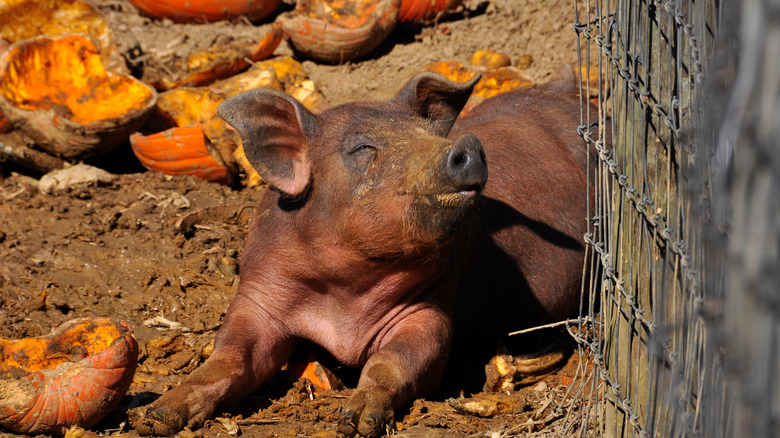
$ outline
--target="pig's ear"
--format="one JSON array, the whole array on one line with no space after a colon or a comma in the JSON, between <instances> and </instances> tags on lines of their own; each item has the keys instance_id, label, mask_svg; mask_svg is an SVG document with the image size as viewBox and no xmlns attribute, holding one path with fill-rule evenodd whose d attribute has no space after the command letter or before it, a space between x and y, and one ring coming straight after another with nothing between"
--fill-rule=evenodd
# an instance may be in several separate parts
<instances>
[{"instance_id":1,"label":"pig's ear","mask_svg":"<svg viewBox=\"0 0 780 438\"><path fill-rule=\"evenodd\" d=\"M477 75L469 81L464 83L452 81L442 76L432 73L420 73L410 80L398 94L394 100L410 108L412 112L431 121L436 134L443 136L447 135L470 96L474 86L479 80L481 76Z\"/></svg>"},{"instance_id":2,"label":"pig's ear","mask_svg":"<svg viewBox=\"0 0 780 438\"><path fill-rule=\"evenodd\" d=\"M317 118L297 101L288 95L267 89L258 89L242 93L224 101L217 107L217 113L240 133L246 158L263 179L273 187L287 195L294 196L301 194L309 184L311 175L311 165L307 152L308 139L317 133L319 126Z\"/></svg>"}]
</instances>

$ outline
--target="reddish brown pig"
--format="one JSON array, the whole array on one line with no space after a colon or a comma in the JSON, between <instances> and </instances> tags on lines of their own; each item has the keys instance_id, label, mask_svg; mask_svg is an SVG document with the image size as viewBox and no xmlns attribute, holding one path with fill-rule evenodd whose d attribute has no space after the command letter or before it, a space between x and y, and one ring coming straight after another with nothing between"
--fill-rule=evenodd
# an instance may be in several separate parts
<instances>
[{"instance_id":1,"label":"reddish brown pig","mask_svg":"<svg viewBox=\"0 0 780 438\"><path fill-rule=\"evenodd\" d=\"M397 408L437 387L456 329L464 341L477 332L483 341L517 328L567 317L577 310L584 255L582 237L586 230L587 152L574 128L579 124L579 105L573 88L560 83L531 87L490 99L456 122L475 82L458 84L429 73L415 77L390 102L342 104L316 117L291 97L269 90L253 90L222 103L218 113L240 132L248 159L270 187L252 219L241 261L239 290L228 310L210 358L183 383L149 405L130 412L131 424L139 433L169 435L185 427L198 428L221 406L235 403L271 377L283 365L299 340L310 340L326 348L340 362L363 370L356 390L343 409L338 431L346 435L376 436L382 434Z\"/></svg>"}]
</instances>

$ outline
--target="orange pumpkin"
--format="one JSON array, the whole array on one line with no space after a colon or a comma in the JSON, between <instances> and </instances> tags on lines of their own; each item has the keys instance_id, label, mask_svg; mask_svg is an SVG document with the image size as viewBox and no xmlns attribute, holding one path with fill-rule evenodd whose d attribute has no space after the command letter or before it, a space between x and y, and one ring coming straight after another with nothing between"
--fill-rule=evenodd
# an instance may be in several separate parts
<instances>
[{"instance_id":1,"label":"orange pumpkin","mask_svg":"<svg viewBox=\"0 0 780 438\"><path fill-rule=\"evenodd\" d=\"M466 66L454 61L433 63L426 66L425 71L436 73L458 82L466 82L478 74L482 75L474 88L471 96L463 109L464 114L487 98L512 90L532 85L532 80L513 67L503 67L490 69L480 66Z\"/></svg>"},{"instance_id":2,"label":"orange pumpkin","mask_svg":"<svg viewBox=\"0 0 780 438\"><path fill-rule=\"evenodd\" d=\"M0 113L0 134L2 134L10 131L11 130L11 126L7 119L5 118L1 112Z\"/></svg>"},{"instance_id":3,"label":"orange pumpkin","mask_svg":"<svg viewBox=\"0 0 780 438\"><path fill-rule=\"evenodd\" d=\"M308 363L296 362L289 365L290 373L290 381L296 381L302 378L306 379L312 384L312 388L314 395L319 396L329 390L335 389L336 390L343 389L343 384L340 379L318 361L314 360L313 355L309 355Z\"/></svg>"},{"instance_id":4,"label":"orange pumpkin","mask_svg":"<svg viewBox=\"0 0 780 438\"><path fill-rule=\"evenodd\" d=\"M108 69L114 71L129 72L124 59L114 43L115 39L110 27L99 12L89 2L82 0L1 0L0 5L0 38L12 43L42 35L52 38L72 34L83 34L88 36L96 42L100 49L100 53Z\"/></svg>"},{"instance_id":5,"label":"orange pumpkin","mask_svg":"<svg viewBox=\"0 0 780 438\"><path fill-rule=\"evenodd\" d=\"M114 409L124 396L130 385L137 366L138 346L130 326L124 322L117 322L104 318L79 318L65 323L47 336L17 340L0 339L0 425L15 432L29 434L63 434L70 426L90 427Z\"/></svg>"},{"instance_id":6,"label":"orange pumpkin","mask_svg":"<svg viewBox=\"0 0 780 438\"><path fill-rule=\"evenodd\" d=\"M387 36L393 28L398 18L400 0L301 0L293 11L280 15L278 19L283 28L285 37L294 48L308 57L322 61L339 63L366 55L379 45Z\"/></svg>"},{"instance_id":7,"label":"orange pumpkin","mask_svg":"<svg viewBox=\"0 0 780 438\"><path fill-rule=\"evenodd\" d=\"M480 50L473 53L469 61L471 65L483 67L487 69L493 69L510 66L512 65L511 59L508 55L490 50Z\"/></svg>"},{"instance_id":8,"label":"orange pumpkin","mask_svg":"<svg viewBox=\"0 0 780 438\"><path fill-rule=\"evenodd\" d=\"M145 14L157 18L167 18L177 22L210 22L224 20L244 16L251 21L259 21L271 14L280 6L282 0L128 0Z\"/></svg>"},{"instance_id":9,"label":"orange pumpkin","mask_svg":"<svg viewBox=\"0 0 780 438\"><path fill-rule=\"evenodd\" d=\"M260 40L249 44L241 41L235 41L225 44L215 44L204 50L196 51L183 58L176 57L169 63L159 60L157 61L165 66L158 68L145 68L142 79L159 90L168 90L183 86L197 86L209 84L217 80L232 76L245 69L253 62L268 58L272 55L282 40L282 29L280 25L273 24L268 32Z\"/></svg>"},{"instance_id":10,"label":"orange pumpkin","mask_svg":"<svg viewBox=\"0 0 780 438\"><path fill-rule=\"evenodd\" d=\"M158 133L146 136L139 134L134 134L130 136L131 147L136 156L145 167L151 170L173 175L186 174L193 175L206 180L227 184L231 181L232 173L222 159L219 153L204 134L202 124L196 124L188 126L177 127Z\"/></svg>"},{"instance_id":11,"label":"orange pumpkin","mask_svg":"<svg viewBox=\"0 0 780 438\"><path fill-rule=\"evenodd\" d=\"M200 125L212 148L231 171L238 165L243 169L247 176L247 185L254 186L261 184L259 177L246 159L241 148L239 135L224 122L216 113L217 106L225 99L241 92L257 88L267 88L286 92L300 101L312 111L320 112L329 106L312 81L308 79L302 65L290 57L279 57L255 63L250 70L232 77L218 81L206 87L183 87L168 91L160 94L155 111L146 127L147 131L161 131L175 126ZM166 172L171 166L157 166L155 170ZM195 167L196 175L200 173L199 168Z\"/></svg>"},{"instance_id":12,"label":"orange pumpkin","mask_svg":"<svg viewBox=\"0 0 780 438\"><path fill-rule=\"evenodd\" d=\"M0 134L5 133L11 130L10 124L1 111L0 113ZM0 57L8 49L9 43L0 37Z\"/></svg>"},{"instance_id":13,"label":"orange pumpkin","mask_svg":"<svg viewBox=\"0 0 780 438\"><path fill-rule=\"evenodd\" d=\"M0 58L0 109L12 125L33 140L36 145L52 155L75 161L106 153L122 142L143 124L158 98L155 90L131 76L106 70L102 63L98 47L88 38L80 35L70 35L55 39L38 37L13 43Z\"/></svg>"},{"instance_id":14,"label":"orange pumpkin","mask_svg":"<svg viewBox=\"0 0 780 438\"><path fill-rule=\"evenodd\" d=\"M399 22L423 22L432 20L436 18L438 14L448 11L452 11L463 3L463 0L402 0L400 5Z\"/></svg>"}]
</instances>

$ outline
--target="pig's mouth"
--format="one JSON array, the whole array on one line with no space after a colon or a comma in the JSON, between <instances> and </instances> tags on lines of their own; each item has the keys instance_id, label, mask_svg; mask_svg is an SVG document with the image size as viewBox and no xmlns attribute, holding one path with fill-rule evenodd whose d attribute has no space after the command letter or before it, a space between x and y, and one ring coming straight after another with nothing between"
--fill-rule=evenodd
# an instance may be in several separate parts
<instances>
[{"instance_id":1,"label":"pig's mouth","mask_svg":"<svg viewBox=\"0 0 780 438\"><path fill-rule=\"evenodd\" d=\"M472 203L476 199L477 191L475 190L464 190L460 191L439 194L427 195L422 197L431 205L446 207L458 207Z\"/></svg>"}]
</instances>

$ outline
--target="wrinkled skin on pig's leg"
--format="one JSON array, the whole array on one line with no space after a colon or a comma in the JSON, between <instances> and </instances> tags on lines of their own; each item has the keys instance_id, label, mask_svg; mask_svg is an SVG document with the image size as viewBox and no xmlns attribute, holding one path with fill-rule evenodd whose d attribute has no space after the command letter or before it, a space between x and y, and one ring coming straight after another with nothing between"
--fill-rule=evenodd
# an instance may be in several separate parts
<instances>
[{"instance_id":1,"label":"wrinkled skin on pig's leg","mask_svg":"<svg viewBox=\"0 0 780 438\"><path fill-rule=\"evenodd\" d=\"M214 351L207 361L190 375L183 383L164 394L152 404L134 409L127 414L134 429L142 435L172 435L185 428L198 429L212 416L217 408L233 404L241 399L275 374L285 362L293 350L295 342L279 325L275 327L273 323L255 302L238 295L231 305L223 325L217 334Z\"/></svg>"},{"instance_id":2,"label":"wrinkled skin on pig's leg","mask_svg":"<svg viewBox=\"0 0 780 438\"><path fill-rule=\"evenodd\" d=\"M394 410L403 406L414 398L433 391L438 384L445 364L451 340L451 321L440 309L426 308L406 317L389 333L377 352L370 357L363 369L356 391L343 407L337 431L342 435L351 436L358 435L370 438L382 436L394 417Z\"/></svg>"}]
</instances>

